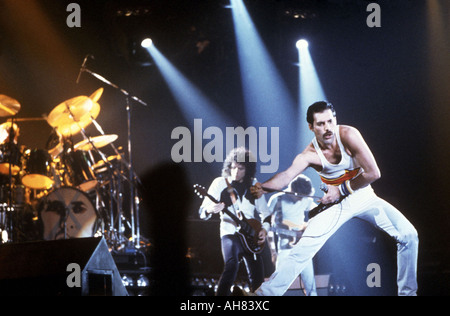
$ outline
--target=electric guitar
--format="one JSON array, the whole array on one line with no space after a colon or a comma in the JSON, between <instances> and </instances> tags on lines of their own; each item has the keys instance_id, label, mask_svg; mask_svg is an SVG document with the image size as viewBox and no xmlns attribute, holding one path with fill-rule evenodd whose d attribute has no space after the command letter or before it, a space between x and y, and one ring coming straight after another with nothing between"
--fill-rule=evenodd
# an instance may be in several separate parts
<instances>
[{"instance_id":1,"label":"electric guitar","mask_svg":"<svg viewBox=\"0 0 450 316\"><path fill-rule=\"evenodd\" d=\"M293 246L298 243L304 232L305 228L304 226L299 225L295 224L290 221L286 220L283 220L283 222L274 227L273 226L270 230L274 232L280 236L281 237L289 237L290 239L289 245Z\"/></svg>"},{"instance_id":2,"label":"electric guitar","mask_svg":"<svg viewBox=\"0 0 450 316\"><path fill-rule=\"evenodd\" d=\"M242 220L230 211L225 207L222 211L230 217L236 224L239 228L238 232L237 232L244 247L247 251L253 254L258 254L262 252L264 248L265 244L258 245L259 233L263 227L260 222L254 219L248 219L241 213ZM213 202L217 204L222 203L216 199L209 194L208 194L206 189L200 185L196 184L194 188L195 193L201 198L207 197Z\"/></svg>"}]
</instances>

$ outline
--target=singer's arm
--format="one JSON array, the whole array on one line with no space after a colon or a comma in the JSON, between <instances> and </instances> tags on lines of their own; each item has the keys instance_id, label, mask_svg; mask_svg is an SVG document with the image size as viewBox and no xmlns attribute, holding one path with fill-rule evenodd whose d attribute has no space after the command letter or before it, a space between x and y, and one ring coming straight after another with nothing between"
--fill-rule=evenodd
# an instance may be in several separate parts
<instances>
[{"instance_id":1,"label":"singer's arm","mask_svg":"<svg viewBox=\"0 0 450 316\"><path fill-rule=\"evenodd\" d=\"M297 176L303 172L309 167L310 163L310 152L306 149L302 154L297 155L293 162L289 168L282 172L277 174L273 177L264 183L263 182L263 186L268 188L280 190L288 186L289 183Z\"/></svg>"},{"instance_id":2,"label":"singer's arm","mask_svg":"<svg viewBox=\"0 0 450 316\"><path fill-rule=\"evenodd\" d=\"M263 188L271 189L276 190L280 190L288 186L289 183L297 176L305 171L308 167L312 166L316 162L317 158L315 160L314 153L314 149L311 149L311 146L308 146L301 154L297 155L290 167L284 171L277 174L267 181L262 184L258 183L251 187L251 192L255 197L259 197L263 194L267 193Z\"/></svg>"},{"instance_id":3,"label":"singer's arm","mask_svg":"<svg viewBox=\"0 0 450 316\"><path fill-rule=\"evenodd\" d=\"M360 133L357 129L349 126L342 126L340 132L343 145L351 154L361 167L363 171L359 176L350 181L350 185L353 191L365 187L379 179L381 177L381 173L373 154Z\"/></svg>"}]
</instances>

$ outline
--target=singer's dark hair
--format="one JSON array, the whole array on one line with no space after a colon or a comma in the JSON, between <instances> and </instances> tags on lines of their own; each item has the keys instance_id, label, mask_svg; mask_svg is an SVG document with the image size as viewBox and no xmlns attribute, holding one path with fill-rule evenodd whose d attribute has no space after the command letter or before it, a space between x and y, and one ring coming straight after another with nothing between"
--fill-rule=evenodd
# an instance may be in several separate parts
<instances>
[{"instance_id":1,"label":"singer's dark hair","mask_svg":"<svg viewBox=\"0 0 450 316\"><path fill-rule=\"evenodd\" d=\"M332 103L325 101L320 101L313 104L308 108L307 113L307 122L312 125L313 125L314 119L314 114L317 113L321 113L325 111L326 110L331 110L334 117L336 117L336 112L334 107Z\"/></svg>"}]
</instances>

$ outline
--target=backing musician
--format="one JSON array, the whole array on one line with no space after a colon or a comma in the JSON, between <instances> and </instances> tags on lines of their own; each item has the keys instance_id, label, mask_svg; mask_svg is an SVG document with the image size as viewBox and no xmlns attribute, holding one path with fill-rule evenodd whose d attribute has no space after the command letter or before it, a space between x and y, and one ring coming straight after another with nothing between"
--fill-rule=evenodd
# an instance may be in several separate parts
<instances>
[{"instance_id":1,"label":"backing musician","mask_svg":"<svg viewBox=\"0 0 450 316\"><path fill-rule=\"evenodd\" d=\"M251 289L256 290L264 280L264 266L261 254L254 254L245 249L243 242L237 232L238 228L236 222L228 215L222 211L226 208L232 213L238 216L240 211L247 219L255 219L255 211L260 212L262 220L267 218L270 214L265 197L253 198L249 189L256 181L254 178L256 171L256 163L250 151L241 147L233 150L229 153L224 163L222 171L222 176L215 179L208 189L208 193L221 203L217 204L207 198L205 198L199 210L200 218L206 220L210 219L212 215L220 213L221 222L220 225L220 231L222 251L224 262L224 269L219 282L216 296L230 296L231 288L238 274L240 259L243 259L247 269ZM265 241L270 224L264 222L263 227L259 232L258 244L262 245Z\"/></svg>"}]
</instances>

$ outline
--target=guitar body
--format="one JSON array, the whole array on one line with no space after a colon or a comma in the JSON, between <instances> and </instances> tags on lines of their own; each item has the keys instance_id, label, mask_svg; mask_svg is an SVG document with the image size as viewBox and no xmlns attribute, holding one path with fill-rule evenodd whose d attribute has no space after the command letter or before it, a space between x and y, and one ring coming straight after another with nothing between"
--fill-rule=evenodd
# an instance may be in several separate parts
<instances>
[{"instance_id":1,"label":"guitar body","mask_svg":"<svg viewBox=\"0 0 450 316\"><path fill-rule=\"evenodd\" d=\"M292 222L288 220L283 220L282 223L271 229L273 231L282 237L287 238L290 240L288 245L292 246L296 245L302 236L306 227L306 225L305 224L299 225Z\"/></svg>"},{"instance_id":2,"label":"guitar body","mask_svg":"<svg viewBox=\"0 0 450 316\"><path fill-rule=\"evenodd\" d=\"M258 254L262 252L264 248L265 244L259 245L258 240L259 232L261 231L262 227L261 223L254 219L247 219L244 217L241 223L240 228L238 232L239 236L240 237L245 249L249 252L254 254ZM243 221L246 224L242 224Z\"/></svg>"},{"instance_id":3,"label":"guitar body","mask_svg":"<svg viewBox=\"0 0 450 316\"><path fill-rule=\"evenodd\" d=\"M258 254L262 252L266 243L259 245L258 242L258 237L260 232L262 228L262 224L258 221L254 219L247 219L241 212L241 219L227 209L226 208L222 211L233 219L233 220L239 228L238 233L245 250L253 254ZM196 193L199 197L207 197L216 204L221 203L209 194L208 194L206 189L197 184L193 186Z\"/></svg>"}]
</instances>

